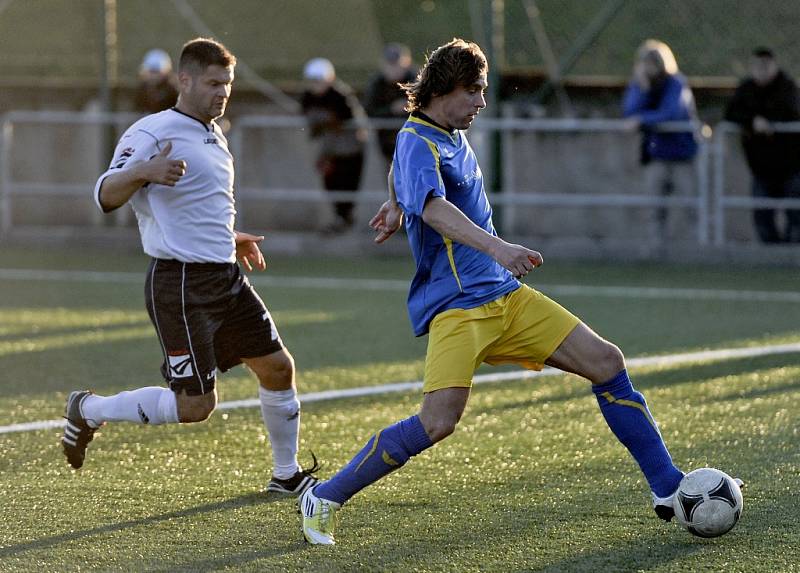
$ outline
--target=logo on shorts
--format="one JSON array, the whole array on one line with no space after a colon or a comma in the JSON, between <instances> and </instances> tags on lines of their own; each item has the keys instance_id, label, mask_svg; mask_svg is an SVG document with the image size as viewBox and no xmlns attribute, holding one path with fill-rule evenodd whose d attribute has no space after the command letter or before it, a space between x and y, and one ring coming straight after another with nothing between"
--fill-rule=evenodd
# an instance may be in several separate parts
<instances>
[{"instance_id":1,"label":"logo on shorts","mask_svg":"<svg viewBox=\"0 0 800 573\"><path fill-rule=\"evenodd\" d=\"M144 411L140 402L137 405L137 409L139 416L143 423L144 424L148 424L149 422L149 418Z\"/></svg>"},{"instance_id":2,"label":"logo on shorts","mask_svg":"<svg viewBox=\"0 0 800 573\"><path fill-rule=\"evenodd\" d=\"M169 371L171 378L179 378L192 377L194 374L192 366L191 357L189 354L173 354L171 353L168 355Z\"/></svg>"}]
</instances>

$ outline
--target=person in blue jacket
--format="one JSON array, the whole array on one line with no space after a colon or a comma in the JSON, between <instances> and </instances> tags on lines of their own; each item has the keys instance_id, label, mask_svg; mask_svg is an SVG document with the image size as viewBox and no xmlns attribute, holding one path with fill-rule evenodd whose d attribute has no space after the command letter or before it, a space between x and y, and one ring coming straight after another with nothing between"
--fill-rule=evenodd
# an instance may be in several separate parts
<instances>
[{"instance_id":1,"label":"person in blue jacket","mask_svg":"<svg viewBox=\"0 0 800 573\"><path fill-rule=\"evenodd\" d=\"M677 192L684 195L693 194L695 189L693 162L698 150L698 144L694 130L680 131L665 131L664 122L697 121L694 98L686 79L679 71L675 58L669 46L658 40L649 39L642 44L637 51L632 77L624 95L623 115L629 119L632 127L640 130L642 135L640 161L645 167L648 190L665 197ZM668 209L657 208L651 230L651 238L663 245L669 238L676 238L674 230L677 226L673 221L668 227Z\"/></svg>"}]
</instances>

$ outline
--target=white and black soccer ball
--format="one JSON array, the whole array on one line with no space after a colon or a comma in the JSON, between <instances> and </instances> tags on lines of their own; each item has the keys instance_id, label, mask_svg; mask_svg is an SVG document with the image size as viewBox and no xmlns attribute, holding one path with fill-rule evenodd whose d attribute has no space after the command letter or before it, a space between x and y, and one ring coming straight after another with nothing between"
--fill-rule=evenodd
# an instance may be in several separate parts
<instances>
[{"instance_id":1,"label":"white and black soccer ball","mask_svg":"<svg viewBox=\"0 0 800 573\"><path fill-rule=\"evenodd\" d=\"M677 521L692 534L704 538L711 538L720 536L731 530L739 520L743 507L743 499L739 485L727 474L719 470L711 468L700 468L685 475L681 482L675 495L674 508Z\"/></svg>"}]
</instances>

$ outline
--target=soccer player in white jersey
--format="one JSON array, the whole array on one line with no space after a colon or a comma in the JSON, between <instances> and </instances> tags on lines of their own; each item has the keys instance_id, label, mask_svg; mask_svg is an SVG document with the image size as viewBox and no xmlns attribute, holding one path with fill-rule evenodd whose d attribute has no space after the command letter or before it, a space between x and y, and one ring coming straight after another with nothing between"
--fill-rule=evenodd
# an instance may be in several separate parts
<instances>
[{"instance_id":1,"label":"soccer player in white jersey","mask_svg":"<svg viewBox=\"0 0 800 573\"><path fill-rule=\"evenodd\" d=\"M89 391L73 391L67 399L66 410L67 423L62 440L63 450L71 467L80 468L95 430L106 422L126 421L141 424L189 423L207 420L217 404L216 374L243 362L258 376L261 411L273 450L273 474L266 490L297 496L318 481L313 476L316 466L304 471L297 461L300 405L295 387L293 358L283 344L269 312L240 269L237 259L249 270L267 267L258 245L263 238L234 230L235 208L233 192L234 168L227 142L215 119L223 115L231 93L236 59L221 43L200 37L184 45L178 65L179 95L176 107L145 117L133 124L120 139L109 169L99 177L93 194L102 212L110 212L130 202L137 216L144 252L152 257L145 284L146 305L165 358L161 369L168 387L151 386L102 398Z\"/></svg>"}]
</instances>

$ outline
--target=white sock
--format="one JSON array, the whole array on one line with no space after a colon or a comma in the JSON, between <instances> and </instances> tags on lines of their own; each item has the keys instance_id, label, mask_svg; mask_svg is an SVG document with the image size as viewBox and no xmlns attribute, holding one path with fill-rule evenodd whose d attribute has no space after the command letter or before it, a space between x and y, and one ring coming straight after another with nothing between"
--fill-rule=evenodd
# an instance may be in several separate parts
<instances>
[{"instance_id":1,"label":"white sock","mask_svg":"<svg viewBox=\"0 0 800 573\"><path fill-rule=\"evenodd\" d=\"M177 405L174 392L168 389L159 387L146 387L131 391L127 391L108 397L90 395L85 398L81 405L82 414L90 426L99 427L103 422L124 421L155 425L178 422Z\"/></svg>"},{"instance_id":2,"label":"white sock","mask_svg":"<svg viewBox=\"0 0 800 573\"><path fill-rule=\"evenodd\" d=\"M280 479L287 479L293 476L300 468L297 459L300 416L300 403L295 389L279 391L272 391L259 386L259 395L261 406L262 417L268 432L273 454L273 475Z\"/></svg>"}]
</instances>

